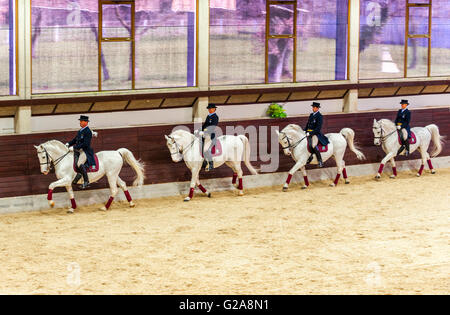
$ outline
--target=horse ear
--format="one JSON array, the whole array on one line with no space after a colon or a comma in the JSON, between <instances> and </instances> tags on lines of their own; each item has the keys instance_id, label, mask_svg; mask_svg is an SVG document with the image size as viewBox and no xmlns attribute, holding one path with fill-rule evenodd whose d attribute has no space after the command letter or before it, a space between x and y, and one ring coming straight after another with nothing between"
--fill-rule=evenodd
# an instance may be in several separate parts
<instances>
[{"instance_id":1,"label":"horse ear","mask_svg":"<svg viewBox=\"0 0 450 315\"><path fill-rule=\"evenodd\" d=\"M276 129L275 131L278 136L279 134L279 130Z\"/></svg>"},{"instance_id":2,"label":"horse ear","mask_svg":"<svg viewBox=\"0 0 450 315\"><path fill-rule=\"evenodd\" d=\"M34 145L35 149L39 149L39 146Z\"/></svg>"},{"instance_id":3,"label":"horse ear","mask_svg":"<svg viewBox=\"0 0 450 315\"><path fill-rule=\"evenodd\" d=\"M165 136L165 139L168 140L169 140L169 138L166 134Z\"/></svg>"},{"instance_id":4,"label":"horse ear","mask_svg":"<svg viewBox=\"0 0 450 315\"><path fill-rule=\"evenodd\" d=\"M374 117L374 124L378 123L377 122L377 121Z\"/></svg>"}]
</instances>

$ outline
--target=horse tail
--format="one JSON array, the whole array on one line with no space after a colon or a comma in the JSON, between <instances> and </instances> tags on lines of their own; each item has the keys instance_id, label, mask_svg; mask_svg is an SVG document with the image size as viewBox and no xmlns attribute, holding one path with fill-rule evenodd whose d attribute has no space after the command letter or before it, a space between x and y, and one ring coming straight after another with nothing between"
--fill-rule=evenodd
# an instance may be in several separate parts
<instances>
[{"instance_id":1,"label":"horse tail","mask_svg":"<svg viewBox=\"0 0 450 315\"><path fill-rule=\"evenodd\" d=\"M244 135L239 135L238 137L240 138L244 146L244 150L243 155L244 162L246 166L252 174L253 175L257 175L258 173L258 171L251 165L250 160L250 154L251 154L250 150L250 146L248 138Z\"/></svg>"},{"instance_id":2,"label":"horse tail","mask_svg":"<svg viewBox=\"0 0 450 315\"><path fill-rule=\"evenodd\" d=\"M346 140L351 151L354 152L359 160L363 160L366 159L365 155L358 149L354 142L355 134L355 133L352 129L348 128L343 128L340 132L340 133Z\"/></svg>"},{"instance_id":3,"label":"horse tail","mask_svg":"<svg viewBox=\"0 0 450 315\"><path fill-rule=\"evenodd\" d=\"M145 177L144 172L144 163L139 160L136 160L136 159L131 151L125 148L121 148L116 151L122 156L122 157L125 162L133 168L137 175L137 178L133 181L133 186L142 186L144 182Z\"/></svg>"},{"instance_id":4,"label":"horse tail","mask_svg":"<svg viewBox=\"0 0 450 315\"><path fill-rule=\"evenodd\" d=\"M435 157L441 153L445 137L440 135L438 126L434 124L429 125L424 128L427 128L430 132L432 136L432 140L434 144L434 149L431 154L431 157Z\"/></svg>"}]
</instances>

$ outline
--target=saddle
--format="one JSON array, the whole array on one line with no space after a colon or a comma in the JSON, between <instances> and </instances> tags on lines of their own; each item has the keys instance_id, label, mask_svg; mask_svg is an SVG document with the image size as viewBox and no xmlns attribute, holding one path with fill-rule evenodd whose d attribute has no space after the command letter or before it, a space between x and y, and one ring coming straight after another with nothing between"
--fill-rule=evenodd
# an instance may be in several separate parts
<instances>
[{"instance_id":1,"label":"saddle","mask_svg":"<svg viewBox=\"0 0 450 315\"><path fill-rule=\"evenodd\" d=\"M73 163L73 168L75 172L79 172L78 167L80 165L84 164L86 161L86 156L84 152L79 156L78 166ZM92 165L87 170L88 173L93 173L98 172L99 168L99 163L98 159L97 154L94 154L95 164L96 162L96 167L94 170Z\"/></svg>"},{"instance_id":2,"label":"saddle","mask_svg":"<svg viewBox=\"0 0 450 315\"><path fill-rule=\"evenodd\" d=\"M327 152L328 150L328 144L326 145L322 145L320 142L318 145L319 152L322 153ZM308 150L309 153L313 153L310 148L309 145L307 146Z\"/></svg>"},{"instance_id":3,"label":"saddle","mask_svg":"<svg viewBox=\"0 0 450 315\"><path fill-rule=\"evenodd\" d=\"M417 143L417 139L415 134L413 134L415 133L411 131L411 138L409 139L409 143L411 144L415 144ZM400 134L398 134L398 140L400 145L402 145L402 140L400 136Z\"/></svg>"},{"instance_id":4,"label":"saddle","mask_svg":"<svg viewBox=\"0 0 450 315\"><path fill-rule=\"evenodd\" d=\"M212 157L216 157L222 155L222 147L221 143L219 139L218 140L217 138L216 143L211 149L211 153ZM200 145L200 153L203 158L203 153Z\"/></svg>"}]
</instances>

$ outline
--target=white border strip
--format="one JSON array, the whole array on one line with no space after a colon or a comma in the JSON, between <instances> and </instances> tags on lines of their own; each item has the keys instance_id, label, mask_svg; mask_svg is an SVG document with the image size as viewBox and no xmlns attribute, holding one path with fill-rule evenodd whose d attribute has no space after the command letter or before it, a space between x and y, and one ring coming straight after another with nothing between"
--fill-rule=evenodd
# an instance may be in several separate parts
<instances>
[{"instance_id":1,"label":"white border strip","mask_svg":"<svg viewBox=\"0 0 450 315\"><path fill-rule=\"evenodd\" d=\"M189 181L149 185L144 185L142 188L130 187L130 193L134 199L146 199L180 195L180 203L182 200L182 196L188 195L189 187ZM6 214L30 211L49 210L46 193L41 195L35 195L16 197L0 198L0 214ZM280 173L269 173L265 174L244 176L244 188L254 188L272 186L280 186L280 191L287 177L287 172ZM109 189L98 189L100 190L80 191L75 193L78 206L81 206L105 203L109 197ZM376 175L380 163L368 164L346 166L350 179L355 176ZM231 176L224 178L204 180L201 183L212 192L217 191L235 190L232 185ZM336 167L308 170L308 177L311 182L322 180L327 180L332 181L336 174ZM420 160L412 160L396 162L398 171L418 170L420 166ZM66 192L52 194L57 207L60 208L65 206L69 207L70 203L68 195ZM450 167L450 156L433 158L433 165L437 170ZM292 183L298 183L304 181L301 172L298 172L294 175ZM124 195L119 188L119 192L116 197L115 201L122 201L126 200ZM391 173L391 168L387 167L384 172ZM201 193L196 189L197 194Z\"/></svg>"}]
</instances>

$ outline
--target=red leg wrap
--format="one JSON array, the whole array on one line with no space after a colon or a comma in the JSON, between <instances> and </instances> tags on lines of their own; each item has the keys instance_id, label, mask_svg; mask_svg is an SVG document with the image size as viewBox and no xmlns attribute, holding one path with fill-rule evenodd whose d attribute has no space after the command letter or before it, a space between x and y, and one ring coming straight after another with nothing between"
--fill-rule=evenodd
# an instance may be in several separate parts
<instances>
[{"instance_id":1,"label":"red leg wrap","mask_svg":"<svg viewBox=\"0 0 450 315\"><path fill-rule=\"evenodd\" d=\"M130 191L124 191L124 193L126 197L128 202L131 202L132 200L131 196L129 192Z\"/></svg>"},{"instance_id":2,"label":"red leg wrap","mask_svg":"<svg viewBox=\"0 0 450 315\"><path fill-rule=\"evenodd\" d=\"M341 175L339 174L338 173L334 182L335 185L337 186Z\"/></svg>"},{"instance_id":3,"label":"red leg wrap","mask_svg":"<svg viewBox=\"0 0 450 315\"><path fill-rule=\"evenodd\" d=\"M75 199L70 199L71 201L71 205L72 209L76 209L77 206L76 203Z\"/></svg>"},{"instance_id":4,"label":"red leg wrap","mask_svg":"<svg viewBox=\"0 0 450 315\"><path fill-rule=\"evenodd\" d=\"M289 174L287 179L286 181L287 185L288 183L289 185L292 178L293 175Z\"/></svg>"},{"instance_id":5,"label":"red leg wrap","mask_svg":"<svg viewBox=\"0 0 450 315\"><path fill-rule=\"evenodd\" d=\"M192 200L194 193L194 188L190 188L189 194L189 198L191 198Z\"/></svg>"},{"instance_id":6,"label":"red leg wrap","mask_svg":"<svg viewBox=\"0 0 450 315\"><path fill-rule=\"evenodd\" d=\"M396 176L397 176L397 171L396 167L393 167L393 175Z\"/></svg>"},{"instance_id":7,"label":"red leg wrap","mask_svg":"<svg viewBox=\"0 0 450 315\"><path fill-rule=\"evenodd\" d=\"M433 166L431 160L427 160L428 165L431 171L432 169L433 171Z\"/></svg>"},{"instance_id":8,"label":"red leg wrap","mask_svg":"<svg viewBox=\"0 0 450 315\"><path fill-rule=\"evenodd\" d=\"M243 189L243 179L241 178L239 178L239 184L238 189L241 190Z\"/></svg>"},{"instance_id":9,"label":"red leg wrap","mask_svg":"<svg viewBox=\"0 0 450 315\"><path fill-rule=\"evenodd\" d=\"M111 205L114 199L114 197L110 197L108 201L105 206L107 210L108 208L109 210L109 208Z\"/></svg>"},{"instance_id":10,"label":"red leg wrap","mask_svg":"<svg viewBox=\"0 0 450 315\"><path fill-rule=\"evenodd\" d=\"M343 175L344 179L347 179L348 178L346 170L346 168L343 168Z\"/></svg>"},{"instance_id":11,"label":"red leg wrap","mask_svg":"<svg viewBox=\"0 0 450 315\"><path fill-rule=\"evenodd\" d=\"M421 175L422 175L422 173L424 169L425 166L422 164L419 170L418 174Z\"/></svg>"},{"instance_id":12,"label":"red leg wrap","mask_svg":"<svg viewBox=\"0 0 450 315\"><path fill-rule=\"evenodd\" d=\"M198 188L204 193L208 192L207 191L201 184L197 186L199 187Z\"/></svg>"},{"instance_id":13,"label":"red leg wrap","mask_svg":"<svg viewBox=\"0 0 450 315\"><path fill-rule=\"evenodd\" d=\"M380 164L380 166L378 172L380 174L382 174L384 168L384 164Z\"/></svg>"},{"instance_id":14,"label":"red leg wrap","mask_svg":"<svg viewBox=\"0 0 450 315\"><path fill-rule=\"evenodd\" d=\"M308 177L306 176L304 176L304 182L306 186L307 186L311 185L309 183Z\"/></svg>"},{"instance_id":15,"label":"red leg wrap","mask_svg":"<svg viewBox=\"0 0 450 315\"><path fill-rule=\"evenodd\" d=\"M52 200L52 196L53 190L49 189L48 192L48 197L47 198L49 201Z\"/></svg>"},{"instance_id":16,"label":"red leg wrap","mask_svg":"<svg viewBox=\"0 0 450 315\"><path fill-rule=\"evenodd\" d=\"M233 174L232 184L236 184L237 179L238 175L236 174L237 173Z\"/></svg>"}]
</instances>

